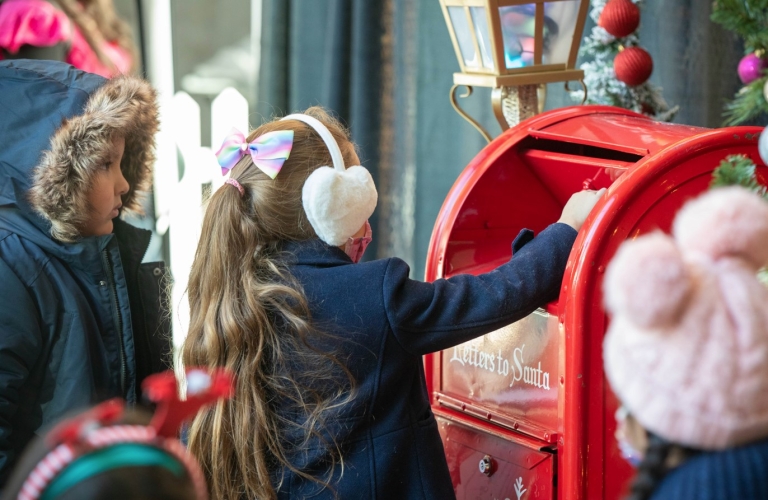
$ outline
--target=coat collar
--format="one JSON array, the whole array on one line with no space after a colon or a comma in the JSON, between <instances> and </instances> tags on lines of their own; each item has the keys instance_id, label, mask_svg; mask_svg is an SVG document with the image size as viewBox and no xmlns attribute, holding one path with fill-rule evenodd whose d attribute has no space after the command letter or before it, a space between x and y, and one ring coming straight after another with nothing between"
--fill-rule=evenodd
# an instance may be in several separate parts
<instances>
[{"instance_id":1,"label":"coat collar","mask_svg":"<svg viewBox=\"0 0 768 500\"><path fill-rule=\"evenodd\" d=\"M301 265L321 267L331 267L352 264L352 260L339 248L334 246L330 246L318 239L298 241L285 241L281 247L282 252L288 253L287 262L292 265Z\"/></svg>"},{"instance_id":2,"label":"coat collar","mask_svg":"<svg viewBox=\"0 0 768 500\"><path fill-rule=\"evenodd\" d=\"M50 255L54 256L72 266L90 273L103 273L102 252L107 249L112 240L116 239L122 260L133 263L137 267L141 262L148 247L151 235L150 231L136 227L118 218L114 219L114 232L107 235L82 238L72 243L63 243L51 238L46 230L31 222L29 218L17 208L0 207L0 229L4 229L32 242Z\"/></svg>"}]
</instances>

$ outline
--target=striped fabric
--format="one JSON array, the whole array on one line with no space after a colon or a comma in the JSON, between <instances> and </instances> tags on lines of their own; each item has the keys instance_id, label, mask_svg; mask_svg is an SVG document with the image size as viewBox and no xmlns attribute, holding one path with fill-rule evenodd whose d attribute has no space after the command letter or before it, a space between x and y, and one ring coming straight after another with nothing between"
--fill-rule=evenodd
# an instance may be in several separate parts
<instances>
[{"instance_id":1,"label":"striped fabric","mask_svg":"<svg viewBox=\"0 0 768 500\"><path fill-rule=\"evenodd\" d=\"M98 449L105 448L113 445L127 443L140 443L155 446L164 450L181 462L184 466L194 485L198 500L208 500L207 489L203 474L198 463L178 440L159 437L153 428L149 427L130 425L118 425L95 429L87 433L79 444L84 445L84 452L78 453L72 445L67 443L59 445L44 457L31 472L20 490L17 500L34 500L38 499L47 486L63 469L77 458Z\"/></svg>"}]
</instances>

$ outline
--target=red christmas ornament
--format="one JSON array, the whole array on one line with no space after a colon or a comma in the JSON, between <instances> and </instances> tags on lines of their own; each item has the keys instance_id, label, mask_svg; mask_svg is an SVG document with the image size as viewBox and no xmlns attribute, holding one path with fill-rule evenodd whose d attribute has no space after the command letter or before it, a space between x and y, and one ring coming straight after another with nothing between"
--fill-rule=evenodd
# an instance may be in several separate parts
<instances>
[{"instance_id":1,"label":"red christmas ornament","mask_svg":"<svg viewBox=\"0 0 768 500\"><path fill-rule=\"evenodd\" d=\"M608 33L617 38L622 38L628 36L638 28L640 20L640 11L637 5L628 0L610 0L605 6L598 20L598 25L604 28Z\"/></svg>"},{"instance_id":2,"label":"red christmas ornament","mask_svg":"<svg viewBox=\"0 0 768 500\"><path fill-rule=\"evenodd\" d=\"M617 79L630 86L636 86L645 82L651 76L653 69L653 62L649 53L640 47L630 47L620 52L614 59L614 69Z\"/></svg>"}]
</instances>

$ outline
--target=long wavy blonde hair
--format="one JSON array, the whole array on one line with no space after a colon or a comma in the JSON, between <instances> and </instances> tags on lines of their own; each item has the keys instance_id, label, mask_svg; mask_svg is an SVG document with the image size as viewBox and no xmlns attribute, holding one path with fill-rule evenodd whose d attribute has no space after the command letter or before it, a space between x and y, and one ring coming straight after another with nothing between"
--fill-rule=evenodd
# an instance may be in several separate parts
<instances>
[{"instance_id":1,"label":"long wavy blonde hair","mask_svg":"<svg viewBox=\"0 0 768 500\"><path fill-rule=\"evenodd\" d=\"M242 197L234 186L225 185L211 196L206 212L188 287L191 318L189 333L181 351L184 366L229 367L237 376L235 397L198 414L189 428L189 448L202 464L213 499L251 498L274 499L282 480L279 472L287 470L327 488L336 466L344 466L338 446L324 429L327 414L354 398L354 378L334 353L322 349L330 337L313 326L308 303L301 287L286 269L280 252L281 242L317 238L304 212L301 199L303 182L316 167L331 164L330 152L315 131L301 122L291 120L266 123L249 134L248 141L275 130L294 130L293 148L279 175L273 181L253 165L250 155L245 155L230 173L246 191ZM293 465L291 457L312 443L322 443L328 450L330 470L320 478ZM352 164L354 149L345 129L320 108L314 107L304 112L325 123L342 149L346 165Z\"/></svg>"}]
</instances>

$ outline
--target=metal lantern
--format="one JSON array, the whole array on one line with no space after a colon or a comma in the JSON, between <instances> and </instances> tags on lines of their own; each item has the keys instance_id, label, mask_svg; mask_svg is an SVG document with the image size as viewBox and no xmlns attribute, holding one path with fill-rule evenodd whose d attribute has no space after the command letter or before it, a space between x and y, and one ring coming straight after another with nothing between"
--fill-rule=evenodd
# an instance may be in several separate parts
<instances>
[{"instance_id":1,"label":"metal lantern","mask_svg":"<svg viewBox=\"0 0 768 500\"><path fill-rule=\"evenodd\" d=\"M495 116L504 130L539 112L538 90L543 84L564 81L579 81L586 92L583 81L583 71L574 68L589 4L589 0L439 0L461 69L460 73L454 73L454 83L449 97L457 112L475 126L490 143L490 135L457 104L455 93L459 86L468 87L463 97L470 96L473 86L492 87L492 104Z\"/></svg>"}]
</instances>

